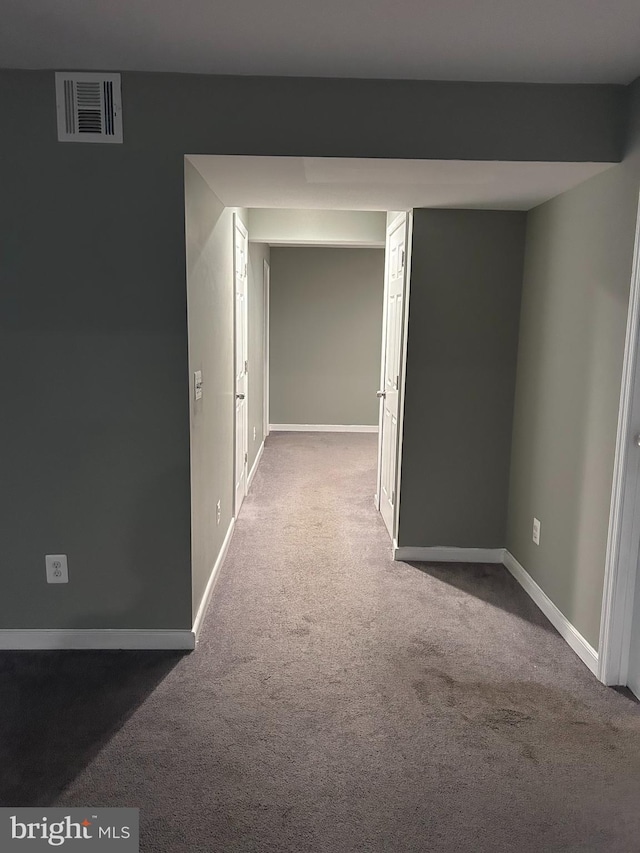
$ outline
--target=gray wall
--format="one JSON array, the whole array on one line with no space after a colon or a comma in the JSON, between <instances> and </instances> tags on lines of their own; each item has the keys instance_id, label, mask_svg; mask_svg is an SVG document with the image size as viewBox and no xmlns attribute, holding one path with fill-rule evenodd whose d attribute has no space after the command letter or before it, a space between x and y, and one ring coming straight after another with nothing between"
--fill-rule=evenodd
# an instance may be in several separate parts
<instances>
[{"instance_id":1,"label":"gray wall","mask_svg":"<svg viewBox=\"0 0 640 853\"><path fill-rule=\"evenodd\" d=\"M384 271L384 249L306 248L271 248L270 344L270 423L277 424L350 424L374 425L378 423L378 402L376 398L380 372Z\"/></svg>"},{"instance_id":2,"label":"gray wall","mask_svg":"<svg viewBox=\"0 0 640 853\"><path fill-rule=\"evenodd\" d=\"M551 86L213 77L172 74L123 73L124 145L58 144L56 138L53 72L4 71L0 73L0 187L0 378L4 416L0 421L2 579L0 627L185 628L191 625L189 466L189 377L187 347L183 154L188 153L259 154L486 159L613 160L620 159L626 90L618 86ZM44 554L59 551L69 554L70 584L48 587L44 581ZM403 133L380 116L403 114Z\"/></svg>"},{"instance_id":3,"label":"gray wall","mask_svg":"<svg viewBox=\"0 0 640 853\"><path fill-rule=\"evenodd\" d=\"M233 376L234 306L233 209L225 208L194 167L185 160L185 188L190 397L191 427L192 584L192 616L196 613L232 518L234 493L234 385ZM203 396L196 402L193 392L193 373L202 370ZM216 521L218 499L221 505L220 523ZM241 218L246 221L246 213L239 211Z\"/></svg>"},{"instance_id":4,"label":"gray wall","mask_svg":"<svg viewBox=\"0 0 640 853\"><path fill-rule=\"evenodd\" d=\"M628 160L532 211L528 219L515 411L507 547L591 645L598 647L606 546L633 247L634 229L640 179L640 109L636 106L635 150L631 147ZM535 515L542 523L540 546L532 543L532 520ZM637 106L640 92L636 84L635 94Z\"/></svg>"},{"instance_id":5,"label":"gray wall","mask_svg":"<svg viewBox=\"0 0 640 853\"><path fill-rule=\"evenodd\" d=\"M248 323L249 327L248 340L249 379L248 390L248 417L249 439L248 459L249 471L251 471L264 437L264 261L270 262L270 250L268 245L261 243L249 243L248 277Z\"/></svg>"},{"instance_id":6,"label":"gray wall","mask_svg":"<svg viewBox=\"0 0 640 853\"><path fill-rule=\"evenodd\" d=\"M414 210L414 218L399 529L399 545L414 546L504 547L506 536L507 497L525 225L525 214L516 212L440 210Z\"/></svg>"}]
</instances>

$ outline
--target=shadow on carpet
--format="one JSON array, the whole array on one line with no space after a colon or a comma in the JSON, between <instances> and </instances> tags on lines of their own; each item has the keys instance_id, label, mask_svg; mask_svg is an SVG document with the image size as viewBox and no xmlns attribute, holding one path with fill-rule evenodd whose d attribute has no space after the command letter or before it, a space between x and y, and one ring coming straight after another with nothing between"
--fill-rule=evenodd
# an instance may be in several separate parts
<instances>
[{"instance_id":1,"label":"shadow on carpet","mask_svg":"<svg viewBox=\"0 0 640 853\"><path fill-rule=\"evenodd\" d=\"M548 631L556 633L555 629L531 598L523 594L522 588L503 565L483 563L448 563L405 561L409 566L467 596L471 596L503 611L514 615Z\"/></svg>"},{"instance_id":2,"label":"shadow on carpet","mask_svg":"<svg viewBox=\"0 0 640 853\"><path fill-rule=\"evenodd\" d=\"M0 806L45 806L53 802L60 793L89 763L175 666L184 654L176 652L133 652L54 651L50 652L2 652L0 658Z\"/></svg>"}]
</instances>

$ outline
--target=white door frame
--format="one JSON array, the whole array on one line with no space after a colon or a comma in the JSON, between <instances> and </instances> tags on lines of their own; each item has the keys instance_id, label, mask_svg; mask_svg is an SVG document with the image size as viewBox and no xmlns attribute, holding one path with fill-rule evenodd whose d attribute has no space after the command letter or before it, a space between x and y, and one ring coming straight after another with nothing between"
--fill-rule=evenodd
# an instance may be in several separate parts
<instances>
[{"instance_id":1,"label":"white door frame","mask_svg":"<svg viewBox=\"0 0 640 853\"><path fill-rule=\"evenodd\" d=\"M381 363L380 368L379 391L384 391L385 381L386 334L388 309L387 304L389 261L390 257L389 244L389 227L391 223L387 223L386 230L384 268L383 305L383 311L381 339ZM374 496L375 509L380 513L381 505L382 477L382 443L384 408L380 399L379 407L378 440L376 492Z\"/></svg>"},{"instance_id":2,"label":"white door frame","mask_svg":"<svg viewBox=\"0 0 640 853\"><path fill-rule=\"evenodd\" d=\"M637 216L625 344L610 516L605 566L605 573L598 659L598 679L608 685L627 685L633 609L633 600L636 582L640 541L640 495L638 491L639 449L635 444L634 435L640 431L640 392L636 389L640 379L639 357L640 291L640 207Z\"/></svg>"},{"instance_id":3,"label":"white door frame","mask_svg":"<svg viewBox=\"0 0 640 853\"><path fill-rule=\"evenodd\" d=\"M405 402L405 391L407 356L411 269L413 238L413 210L409 210L407 214L405 270L405 281L404 308L401 355L398 422L398 437L396 475L396 498L393 529L393 545L394 549L398 547L398 537L399 515L401 499L401 479Z\"/></svg>"},{"instance_id":4,"label":"white door frame","mask_svg":"<svg viewBox=\"0 0 640 853\"><path fill-rule=\"evenodd\" d=\"M387 301L389 250L389 234L395 228L402 217L406 215L405 262L405 268L400 369L398 413L398 427L396 453L395 499L392 532L392 543L395 550L397 546L398 526L401 495L401 471L403 436L404 409L410 288L413 223L413 210L400 213L388 224L385 249L384 292L383 297L384 301L382 331L382 345L379 389L383 390L385 382L386 331L387 321ZM383 405L382 399L379 408L378 443L378 460L376 490L374 501L376 509L380 512L382 465Z\"/></svg>"},{"instance_id":5,"label":"white door frame","mask_svg":"<svg viewBox=\"0 0 640 853\"><path fill-rule=\"evenodd\" d=\"M247 252L246 265L247 269L245 295L245 342L248 346L248 313L249 309L248 264L248 231L238 213L234 211L232 232L233 242L232 246L233 256L233 383L234 404L233 408L234 414L234 460L233 464L234 476L234 518L237 519L242 501L239 507L236 493L237 433L236 379L237 373L237 321L236 302L237 270L236 233L238 229L246 240ZM249 441L249 423L248 412L249 390L249 377L248 372L245 379L245 398L244 402L245 420L244 450L248 451ZM244 498L247 494L248 476L248 464L245 451L244 470Z\"/></svg>"},{"instance_id":6,"label":"white door frame","mask_svg":"<svg viewBox=\"0 0 640 853\"><path fill-rule=\"evenodd\" d=\"M270 320L269 316L270 304L270 263L265 259L263 263L263 285L264 307L264 332L263 363L264 374L263 379L263 435L265 439L269 434L269 345L270 341L269 336Z\"/></svg>"}]
</instances>

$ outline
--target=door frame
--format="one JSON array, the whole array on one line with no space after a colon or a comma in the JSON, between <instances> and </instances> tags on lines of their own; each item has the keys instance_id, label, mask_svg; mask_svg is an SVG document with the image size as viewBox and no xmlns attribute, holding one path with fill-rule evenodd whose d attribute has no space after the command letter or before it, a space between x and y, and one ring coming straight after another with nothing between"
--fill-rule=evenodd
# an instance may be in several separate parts
<instances>
[{"instance_id":1,"label":"door frame","mask_svg":"<svg viewBox=\"0 0 640 853\"><path fill-rule=\"evenodd\" d=\"M637 211L634 249L625 342L621 391L620 398L606 558L597 672L600 681L610 686L627 684L630 652L631 633L640 544L640 526L639 451L634 442L634 434L640 432L640 393L636 387L640 379L640 349L639 345L640 303L640 204Z\"/></svg>"},{"instance_id":2,"label":"door frame","mask_svg":"<svg viewBox=\"0 0 640 853\"><path fill-rule=\"evenodd\" d=\"M234 518L237 519L242 502L238 505L236 487L237 441L237 411L236 402L237 350L237 314L236 307L237 303L236 292L237 270L236 235L236 230L240 230L246 240L247 252L246 264L247 268L245 295L245 341L248 346L248 310L249 298L248 275L248 230L237 211L233 212L233 220L232 236L233 268L233 390L234 454L233 458L234 506ZM244 446L245 450L244 469L244 497L247 497L248 471L249 421L248 414L249 392L249 374L247 370L245 381L245 423Z\"/></svg>"},{"instance_id":3,"label":"door frame","mask_svg":"<svg viewBox=\"0 0 640 853\"><path fill-rule=\"evenodd\" d=\"M263 265L263 287L264 309L263 354L263 439L269 435L269 373L270 319L269 315L270 305L270 263L264 258Z\"/></svg>"},{"instance_id":4,"label":"door frame","mask_svg":"<svg viewBox=\"0 0 640 853\"><path fill-rule=\"evenodd\" d=\"M401 495L401 472L403 437L404 410L409 308L413 227L413 210L401 211L386 226L382 337L380 379L379 388L384 390L385 370L387 317L388 267L390 257L389 244L390 235L397 226L402 217L406 217L404 293L403 297L402 338L400 352L400 366L397 441L395 451L396 455L395 490L396 498L395 502L392 529L392 544L394 551L397 547L398 526ZM380 512L381 496L383 418L383 401L380 399L379 408L377 474L374 502L376 509Z\"/></svg>"},{"instance_id":5,"label":"door frame","mask_svg":"<svg viewBox=\"0 0 640 853\"><path fill-rule=\"evenodd\" d=\"M412 251L413 239L413 209L406 212L407 220L406 236L404 308L401 355L398 422L397 462L396 467L396 501L394 514L393 537L393 545L394 553L398 546L398 540L399 516L401 500L401 475L404 429L405 397L406 368L407 362L409 313Z\"/></svg>"},{"instance_id":6,"label":"door frame","mask_svg":"<svg viewBox=\"0 0 640 853\"><path fill-rule=\"evenodd\" d=\"M387 222L385 238L384 275L383 288L383 312L381 338L381 349L380 376L378 385L379 391L384 390L385 382L386 335L388 310L387 301L390 256L389 245L389 232L391 225L400 220L400 214L391 222ZM382 398L379 402L378 438L377 463L376 492L374 496L374 504L376 509L379 513L381 508L382 474L382 442L384 411Z\"/></svg>"}]
</instances>

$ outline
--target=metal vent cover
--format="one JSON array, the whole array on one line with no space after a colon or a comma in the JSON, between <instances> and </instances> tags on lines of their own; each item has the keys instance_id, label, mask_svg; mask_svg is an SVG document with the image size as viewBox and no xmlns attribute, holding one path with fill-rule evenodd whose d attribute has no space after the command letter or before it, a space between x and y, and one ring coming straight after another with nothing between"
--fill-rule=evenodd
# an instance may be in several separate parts
<instances>
[{"instance_id":1,"label":"metal vent cover","mask_svg":"<svg viewBox=\"0 0 640 853\"><path fill-rule=\"evenodd\" d=\"M56 93L58 140L62 142L86 142L123 143L120 74L113 74L82 72L56 72Z\"/></svg>"}]
</instances>

